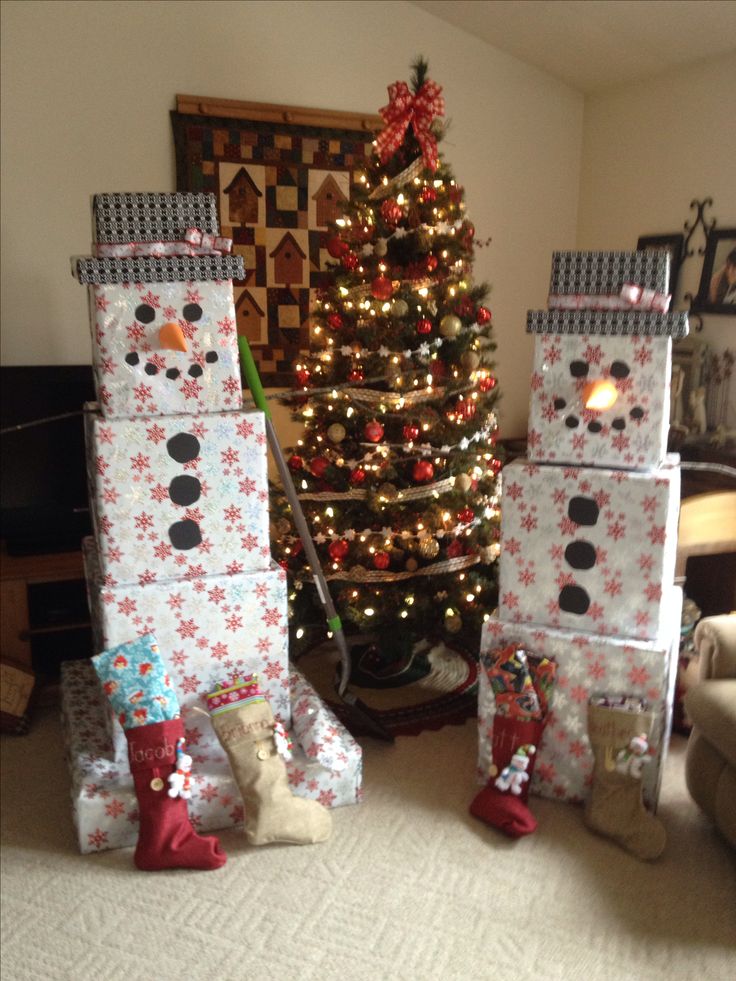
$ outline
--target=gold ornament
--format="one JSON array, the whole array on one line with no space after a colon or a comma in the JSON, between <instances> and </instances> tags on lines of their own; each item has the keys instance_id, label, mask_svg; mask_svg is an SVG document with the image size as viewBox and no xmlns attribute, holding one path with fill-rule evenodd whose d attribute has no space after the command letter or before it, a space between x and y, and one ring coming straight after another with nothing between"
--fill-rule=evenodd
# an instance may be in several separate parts
<instances>
[{"instance_id":1,"label":"gold ornament","mask_svg":"<svg viewBox=\"0 0 736 981\"><path fill-rule=\"evenodd\" d=\"M328 437L331 442L338 444L343 441L346 435L346 428L340 423L333 423L328 427L327 434Z\"/></svg>"},{"instance_id":2,"label":"gold ornament","mask_svg":"<svg viewBox=\"0 0 736 981\"><path fill-rule=\"evenodd\" d=\"M489 564L493 562L494 558L494 554L495 548L491 545L487 546L483 546L479 549L479 553L481 560L482 564Z\"/></svg>"},{"instance_id":3,"label":"gold ornament","mask_svg":"<svg viewBox=\"0 0 736 981\"><path fill-rule=\"evenodd\" d=\"M380 485L377 491L378 496L388 502L392 502L396 500L398 496L398 491L395 485L387 482Z\"/></svg>"},{"instance_id":4,"label":"gold ornament","mask_svg":"<svg viewBox=\"0 0 736 981\"><path fill-rule=\"evenodd\" d=\"M406 560L405 568L407 571L412 572L416 571L418 567L418 562L412 557Z\"/></svg>"},{"instance_id":5,"label":"gold ornament","mask_svg":"<svg viewBox=\"0 0 736 981\"><path fill-rule=\"evenodd\" d=\"M447 314L440 320L440 332L443 337L450 339L457 337L462 329L462 322L459 317L453 314Z\"/></svg>"},{"instance_id":6,"label":"gold ornament","mask_svg":"<svg viewBox=\"0 0 736 981\"><path fill-rule=\"evenodd\" d=\"M405 316L408 312L408 305L404 299L399 297L391 300L391 311L394 316L401 317Z\"/></svg>"},{"instance_id":7,"label":"gold ornament","mask_svg":"<svg viewBox=\"0 0 736 981\"><path fill-rule=\"evenodd\" d=\"M468 371L473 371L477 369L480 363L480 357L474 350L469 350L464 352L461 358L461 365Z\"/></svg>"},{"instance_id":8,"label":"gold ornament","mask_svg":"<svg viewBox=\"0 0 736 981\"><path fill-rule=\"evenodd\" d=\"M472 481L470 476L466 473L460 473L455 478L455 488L462 492L466 492L472 487Z\"/></svg>"},{"instance_id":9,"label":"gold ornament","mask_svg":"<svg viewBox=\"0 0 736 981\"><path fill-rule=\"evenodd\" d=\"M382 257L387 254L387 240L380 238L374 242L373 249L375 255Z\"/></svg>"},{"instance_id":10,"label":"gold ornament","mask_svg":"<svg viewBox=\"0 0 736 981\"><path fill-rule=\"evenodd\" d=\"M427 536L419 540L418 548L419 554L424 558L430 560L435 558L439 552L439 544L434 537Z\"/></svg>"}]
</instances>

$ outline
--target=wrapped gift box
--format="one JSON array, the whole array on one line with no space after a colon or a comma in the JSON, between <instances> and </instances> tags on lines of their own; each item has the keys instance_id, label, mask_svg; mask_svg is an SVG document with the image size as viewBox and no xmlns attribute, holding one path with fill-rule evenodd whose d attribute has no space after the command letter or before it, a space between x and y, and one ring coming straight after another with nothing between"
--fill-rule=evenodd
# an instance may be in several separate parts
<instances>
[{"instance_id":1,"label":"wrapped gift box","mask_svg":"<svg viewBox=\"0 0 736 981\"><path fill-rule=\"evenodd\" d=\"M92 514L103 576L118 584L267 569L270 559L266 443L264 415L257 411L131 419L110 419L90 410L85 413L88 474Z\"/></svg>"},{"instance_id":2,"label":"wrapped gift box","mask_svg":"<svg viewBox=\"0 0 736 981\"><path fill-rule=\"evenodd\" d=\"M232 284L231 280L210 281L138 282L104 282L89 286L93 360L97 395L103 414L108 418L206 413L238 409L242 400ZM172 348L163 327L173 323L179 327L186 350ZM106 262L121 264L127 260L89 260L97 267ZM181 264L187 261L173 257L158 263ZM132 259L129 263L142 263L147 260Z\"/></svg>"},{"instance_id":3,"label":"wrapped gift box","mask_svg":"<svg viewBox=\"0 0 736 981\"><path fill-rule=\"evenodd\" d=\"M493 618L484 623L481 644L481 661L487 665L493 650L512 644L557 661L557 675L548 721L536 761L531 786L532 793L558 800L581 802L588 796L594 760L587 732L587 707L590 696L598 693L629 694L646 698L655 715L650 741L653 751L652 761L645 767L643 781L644 799L651 808L656 806L670 731L679 645L679 629L682 592L673 586L667 606L671 638L666 644L636 642L539 626L516 624ZM486 783L492 759L492 735L495 701L486 671L480 671L478 713L479 739L478 779Z\"/></svg>"},{"instance_id":4,"label":"wrapped gift box","mask_svg":"<svg viewBox=\"0 0 736 981\"><path fill-rule=\"evenodd\" d=\"M258 673L275 714L288 726L290 721L288 670L288 620L285 572L275 563L263 570L240 574L160 581L129 585L108 585L100 574L93 540L85 539L83 548L93 630L100 649L108 649L151 631L156 636L162 657L167 664L180 704L188 741L205 749L217 741L206 712L205 695L219 684L245 674ZM127 750L121 726L109 715L115 759L125 758Z\"/></svg>"},{"instance_id":5,"label":"wrapped gift box","mask_svg":"<svg viewBox=\"0 0 736 981\"><path fill-rule=\"evenodd\" d=\"M65 742L70 772L72 805L80 852L87 853L135 845L138 832L137 803L126 757L118 763L113 760L97 676L89 661L75 661L62 664L61 700ZM315 799L329 808L360 802L362 780L362 752L359 746L300 674L292 669L290 680L293 727L290 732L294 745L292 760L286 763L291 788L298 796ZM200 831L212 831L240 824L244 816L244 807L225 755L218 745L206 753L190 743L188 749L193 758L192 793L188 806L193 825Z\"/></svg>"},{"instance_id":6,"label":"wrapped gift box","mask_svg":"<svg viewBox=\"0 0 736 981\"><path fill-rule=\"evenodd\" d=\"M500 581L499 616L505 621L537 623L567 629L645 640L669 639L668 611L662 592L674 580L679 504L679 458L672 456L661 469L647 472L539 465L522 460L514 461L503 470L502 538L499 573Z\"/></svg>"},{"instance_id":7,"label":"wrapped gift box","mask_svg":"<svg viewBox=\"0 0 736 981\"><path fill-rule=\"evenodd\" d=\"M528 436L528 457L534 461L642 469L660 466L666 455L668 430L672 338L649 336L613 336L558 334L541 334L536 337L531 389ZM598 410L585 407L586 396L592 383L601 380L614 385L616 399L609 409Z\"/></svg>"}]
</instances>

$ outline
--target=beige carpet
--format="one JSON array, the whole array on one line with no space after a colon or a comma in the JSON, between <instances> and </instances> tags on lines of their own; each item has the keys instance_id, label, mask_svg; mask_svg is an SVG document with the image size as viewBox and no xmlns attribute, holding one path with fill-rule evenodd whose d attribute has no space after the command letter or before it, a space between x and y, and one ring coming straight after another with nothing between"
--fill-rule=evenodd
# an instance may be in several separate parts
<instances>
[{"instance_id":1,"label":"beige carpet","mask_svg":"<svg viewBox=\"0 0 736 981\"><path fill-rule=\"evenodd\" d=\"M684 738L675 737L665 778L660 814L670 832L666 854L656 864L642 864L584 828L578 808L532 798L540 826L535 835L513 843L467 816L467 805L474 791L475 723L398 739L394 747L365 739L365 800L361 805L334 811L334 838L323 846L249 848L235 830L220 835L230 859L219 872L137 873L128 850L83 857L76 854L59 722L53 709L43 709L26 737L2 737L2 980L199 981L395 981L548 981L629 981L723 981L736 975L736 870L734 856L688 799L682 776Z\"/></svg>"}]
</instances>

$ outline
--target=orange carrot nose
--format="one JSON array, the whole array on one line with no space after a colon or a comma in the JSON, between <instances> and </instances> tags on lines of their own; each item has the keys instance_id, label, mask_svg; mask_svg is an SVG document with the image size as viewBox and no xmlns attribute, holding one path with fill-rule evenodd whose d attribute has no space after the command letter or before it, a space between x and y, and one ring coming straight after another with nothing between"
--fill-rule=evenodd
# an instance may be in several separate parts
<instances>
[{"instance_id":1,"label":"orange carrot nose","mask_svg":"<svg viewBox=\"0 0 736 981\"><path fill-rule=\"evenodd\" d=\"M172 350L185 352L188 351L188 344L181 328L179 324L174 322L168 322L161 327L159 334L159 341L162 348Z\"/></svg>"}]
</instances>

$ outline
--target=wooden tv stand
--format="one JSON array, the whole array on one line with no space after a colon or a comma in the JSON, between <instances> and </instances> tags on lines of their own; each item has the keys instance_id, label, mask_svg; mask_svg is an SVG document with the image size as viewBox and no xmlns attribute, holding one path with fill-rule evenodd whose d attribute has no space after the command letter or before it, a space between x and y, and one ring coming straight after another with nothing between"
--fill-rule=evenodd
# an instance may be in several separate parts
<instances>
[{"instance_id":1,"label":"wooden tv stand","mask_svg":"<svg viewBox=\"0 0 736 981\"><path fill-rule=\"evenodd\" d=\"M89 628L89 620L84 611L84 571L81 551L21 556L9 556L3 545L0 551L0 601L2 612L0 620L0 654L35 669L33 646L35 639L57 640L63 650L65 634L70 639L74 638L73 631L83 631ZM57 593L71 589L79 595L71 606L68 617L64 618L63 601L60 610L55 610L53 619L45 620L44 613L45 599L43 592L34 603L32 595L34 588L49 588L48 596L53 599L54 584L58 584Z\"/></svg>"}]
</instances>

